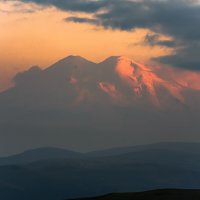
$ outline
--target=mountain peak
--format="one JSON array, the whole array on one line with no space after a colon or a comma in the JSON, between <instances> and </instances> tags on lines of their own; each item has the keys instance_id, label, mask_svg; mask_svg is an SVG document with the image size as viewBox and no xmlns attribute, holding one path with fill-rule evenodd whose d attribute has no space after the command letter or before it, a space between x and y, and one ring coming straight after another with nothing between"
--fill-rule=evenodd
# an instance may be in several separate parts
<instances>
[{"instance_id":1,"label":"mountain peak","mask_svg":"<svg viewBox=\"0 0 200 200\"><path fill-rule=\"evenodd\" d=\"M60 62L87 62L92 63L92 62L81 56L75 55L70 55L58 61L57 63Z\"/></svg>"},{"instance_id":2,"label":"mountain peak","mask_svg":"<svg viewBox=\"0 0 200 200\"><path fill-rule=\"evenodd\" d=\"M61 68L63 69L67 67L68 69L71 65L71 67L78 66L85 66L92 65L96 64L88 60L83 57L75 55L71 55L69 56L68 56L58 61L46 69L48 71L54 70L57 69L61 69Z\"/></svg>"},{"instance_id":3,"label":"mountain peak","mask_svg":"<svg viewBox=\"0 0 200 200\"><path fill-rule=\"evenodd\" d=\"M70 55L64 58L65 59L78 60L87 60L83 57L78 55Z\"/></svg>"},{"instance_id":4,"label":"mountain peak","mask_svg":"<svg viewBox=\"0 0 200 200\"><path fill-rule=\"evenodd\" d=\"M127 61L131 61L129 62L133 61L129 58L125 56L121 55L117 56L111 56L105 59L102 63L105 62L116 63L120 61L120 60L123 61L121 60Z\"/></svg>"}]
</instances>

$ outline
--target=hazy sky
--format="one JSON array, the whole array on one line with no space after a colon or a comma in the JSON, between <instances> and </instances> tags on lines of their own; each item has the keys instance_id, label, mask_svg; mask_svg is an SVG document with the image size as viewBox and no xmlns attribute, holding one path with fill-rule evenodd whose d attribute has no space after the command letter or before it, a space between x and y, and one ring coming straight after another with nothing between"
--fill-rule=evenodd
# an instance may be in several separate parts
<instances>
[{"instance_id":1,"label":"hazy sky","mask_svg":"<svg viewBox=\"0 0 200 200\"><path fill-rule=\"evenodd\" d=\"M129 31L130 30L119 30L105 29L101 26L92 25L83 23L75 23L63 20L73 15L71 11L61 9L55 6L51 5L44 7L44 5L31 3L25 3L18 1L8 1L0 0L0 42L1 46L0 51L0 90L6 88L10 83L10 78L17 72L29 68L33 65L39 65L42 67L46 67L56 61L71 54L76 55L80 55L94 61L100 61L111 55L125 55L136 60L144 62L155 56L165 55L168 53L173 51L173 49L161 46L153 46L145 44L145 35L152 32L147 28L137 29ZM86 17L91 14L81 12L76 13L78 17Z\"/></svg>"}]
</instances>

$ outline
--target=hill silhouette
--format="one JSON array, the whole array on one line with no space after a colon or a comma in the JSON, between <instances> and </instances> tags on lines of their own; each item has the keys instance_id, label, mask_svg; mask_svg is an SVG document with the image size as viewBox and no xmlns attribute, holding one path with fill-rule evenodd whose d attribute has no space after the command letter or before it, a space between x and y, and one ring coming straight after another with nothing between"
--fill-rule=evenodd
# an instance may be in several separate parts
<instances>
[{"instance_id":1,"label":"hill silhouette","mask_svg":"<svg viewBox=\"0 0 200 200\"><path fill-rule=\"evenodd\" d=\"M48 200L77 198L97 196L104 194L113 193L141 192L142 191L167 188L192 189L200 189L200 175L199 144L181 143L160 143L156 144L146 145L108 150L90 153L82 153L72 152L68 150L52 148L43 148L27 151L24 153L4 158L4 164L1 162L0 171L0 197L6 200L18 199L23 200Z\"/></svg>"},{"instance_id":2,"label":"hill silhouette","mask_svg":"<svg viewBox=\"0 0 200 200\"><path fill-rule=\"evenodd\" d=\"M186 190L168 189L165 189L161 190L156 190L143 192L137 193L115 193L101 196L88 198L81 198L75 200L191 200L199 200L200 198L200 190Z\"/></svg>"}]
</instances>

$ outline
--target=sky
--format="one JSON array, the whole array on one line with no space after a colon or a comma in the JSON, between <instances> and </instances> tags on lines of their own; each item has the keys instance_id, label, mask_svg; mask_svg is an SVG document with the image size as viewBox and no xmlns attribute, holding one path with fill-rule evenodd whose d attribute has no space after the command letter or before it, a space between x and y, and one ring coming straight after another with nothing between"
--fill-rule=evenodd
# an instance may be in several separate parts
<instances>
[{"instance_id":1,"label":"sky","mask_svg":"<svg viewBox=\"0 0 200 200\"><path fill-rule=\"evenodd\" d=\"M0 0L0 125L0 155L6 155L37 147L48 146L64 147L80 151L86 151L121 146L167 141L183 141L200 142L199 130L200 126L198 121L200 113L200 53L200 1L196 0L13 0Z\"/></svg>"},{"instance_id":2,"label":"sky","mask_svg":"<svg viewBox=\"0 0 200 200\"><path fill-rule=\"evenodd\" d=\"M155 45L147 45L145 38L147 34L152 34L148 27L137 28L134 30L126 30L107 28L93 24L83 23L75 23L64 19L75 15L79 17L90 17L95 13L88 13L81 10L73 11L51 4L50 0L47 6L41 2L36 5L37 1L4 1L0 0L0 42L1 46L0 53L0 91L4 90L11 85L12 77L18 72L29 68L34 65L38 65L45 68L54 62L69 55L80 55L93 61L98 62L112 55L125 55L136 60L144 62L148 61L153 57L165 55L174 50L167 47ZM161 36L165 38L169 38L169 36ZM74 1L78 5L79 1Z\"/></svg>"}]
</instances>

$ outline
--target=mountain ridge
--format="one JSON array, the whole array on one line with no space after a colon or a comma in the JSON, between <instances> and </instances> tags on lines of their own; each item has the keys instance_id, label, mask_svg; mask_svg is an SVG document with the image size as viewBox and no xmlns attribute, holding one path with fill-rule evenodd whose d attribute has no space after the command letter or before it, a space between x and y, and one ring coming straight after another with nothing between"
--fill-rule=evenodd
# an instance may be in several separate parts
<instances>
[{"instance_id":1,"label":"mountain ridge","mask_svg":"<svg viewBox=\"0 0 200 200\"><path fill-rule=\"evenodd\" d=\"M192 153L196 152L196 154L200 154L200 143L168 142L159 142L161 143L156 143L139 145L120 147L113 148L100 150L85 152L81 152L69 150L65 148L51 147L42 147L30 149L21 152L21 153L9 155L8 156L0 157L0 165L11 164L16 164L33 162L41 160L56 159L86 158L95 157L115 156L119 156L128 155L131 153L143 152L151 150L160 151L165 150L170 151L183 152Z\"/></svg>"},{"instance_id":2,"label":"mountain ridge","mask_svg":"<svg viewBox=\"0 0 200 200\"><path fill-rule=\"evenodd\" d=\"M0 157L0 166L3 165L13 165L20 164L29 163L41 160L57 159L72 158L81 157L82 155L82 154L78 152L60 148L52 147L39 147L41 148L32 149L24 151L20 153L4 157Z\"/></svg>"},{"instance_id":3,"label":"mountain ridge","mask_svg":"<svg viewBox=\"0 0 200 200\"><path fill-rule=\"evenodd\" d=\"M168 98L174 99L180 103L184 103L184 98L182 95L183 88L179 85L159 77L152 68L146 66L124 56L112 56L99 63L92 62L80 56L69 56L60 60L43 70L37 67L33 67L26 71L17 74L14 79L15 85L13 89L21 87L31 88L36 92L40 90L39 87L49 86L52 89L57 90L58 95L55 92L54 96L63 96L65 90L72 98L73 94L78 105L84 102L98 101L99 96L108 102L110 101L114 104L126 105L128 101L128 104L133 104L137 101L144 101L151 103L156 106L164 105L165 103L161 103L162 101L160 92L164 92L168 94ZM48 88L44 88L43 94L45 91L50 95L53 91L48 91ZM62 92L60 88L64 89Z\"/></svg>"}]
</instances>

